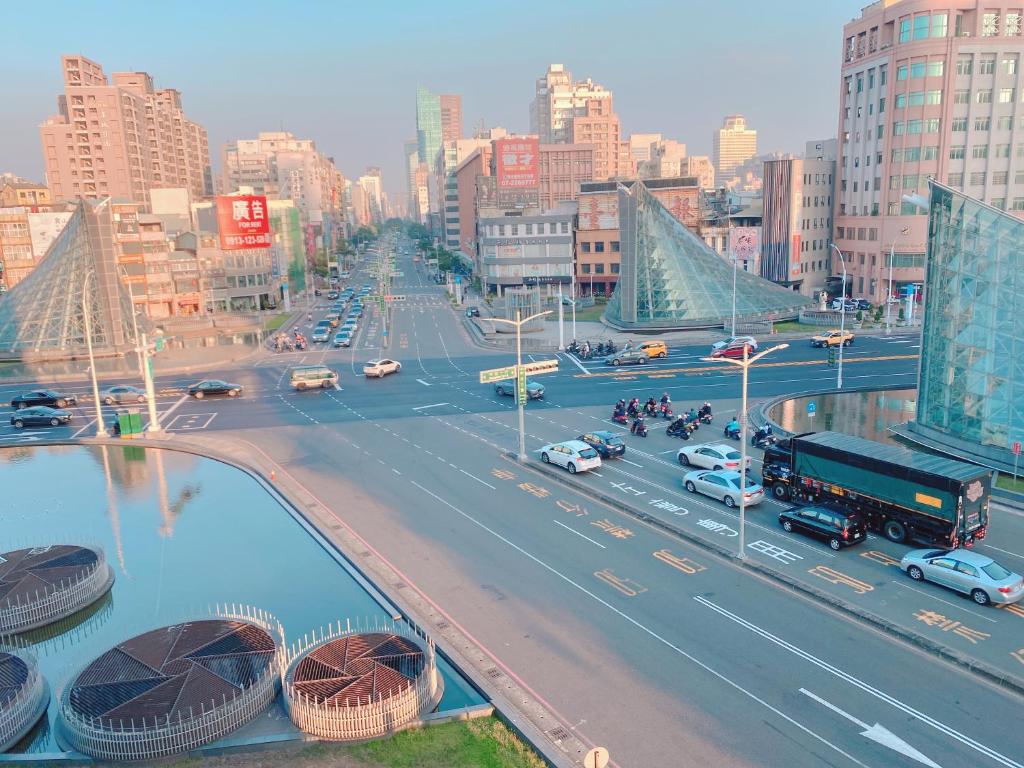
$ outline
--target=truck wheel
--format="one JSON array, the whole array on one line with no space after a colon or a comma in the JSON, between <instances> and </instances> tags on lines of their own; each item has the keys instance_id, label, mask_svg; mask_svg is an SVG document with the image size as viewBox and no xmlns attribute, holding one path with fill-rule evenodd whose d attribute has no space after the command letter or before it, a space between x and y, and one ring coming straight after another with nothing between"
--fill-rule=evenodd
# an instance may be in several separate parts
<instances>
[{"instance_id":1,"label":"truck wheel","mask_svg":"<svg viewBox=\"0 0 1024 768\"><path fill-rule=\"evenodd\" d=\"M896 543L902 543L906 538L906 528L900 523L889 519L884 525L883 530L885 537Z\"/></svg>"},{"instance_id":2,"label":"truck wheel","mask_svg":"<svg viewBox=\"0 0 1024 768\"><path fill-rule=\"evenodd\" d=\"M784 500L789 498L789 487L784 483L778 482L772 485L772 493L776 499Z\"/></svg>"}]
</instances>

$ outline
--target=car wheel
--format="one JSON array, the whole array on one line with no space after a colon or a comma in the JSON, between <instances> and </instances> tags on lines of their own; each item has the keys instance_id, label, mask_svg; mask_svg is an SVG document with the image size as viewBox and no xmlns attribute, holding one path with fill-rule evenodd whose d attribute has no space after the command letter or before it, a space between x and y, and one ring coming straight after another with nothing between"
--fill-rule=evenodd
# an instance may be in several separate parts
<instances>
[{"instance_id":1,"label":"car wheel","mask_svg":"<svg viewBox=\"0 0 1024 768\"><path fill-rule=\"evenodd\" d=\"M66 400L62 399L60 399L56 401L56 406L59 408L65 408L67 404Z\"/></svg>"},{"instance_id":2,"label":"car wheel","mask_svg":"<svg viewBox=\"0 0 1024 768\"><path fill-rule=\"evenodd\" d=\"M793 528L792 523L787 520L782 523L782 528L787 532L792 532Z\"/></svg>"},{"instance_id":3,"label":"car wheel","mask_svg":"<svg viewBox=\"0 0 1024 768\"><path fill-rule=\"evenodd\" d=\"M194 393L194 397L197 399L201 399L204 397L204 393L200 390Z\"/></svg>"},{"instance_id":4,"label":"car wheel","mask_svg":"<svg viewBox=\"0 0 1024 768\"><path fill-rule=\"evenodd\" d=\"M772 489L773 495L778 499L787 499L789 496L789 487L784 483L779 482L772 485Z\"/></svg>"},{"instance_id":5,"label":"car wheel","mask_svg":"<svg viewBox=\"0 0 1024 768\"><path fill-rule=\"evenodd\" d=\"M691 493L696 493L696 489L695 484L691 481L686 481L685 486L686 490Z\"/></svg>"},{"instance_id":6,"label":"car wheel","mask_svg":"<svg viewBox=\"0 0 1024 768\"><path fill-rule=\"evenodd\" d=\"M896 543L901 543L905 540L907 535L905 527L897 521L890 520L885 523L883 530L885 537Z\"/></svg>"},{"instance_id":7,"label":"car wheel","mask_svg":"<svg viewBox=\"0 0 1024 768\"><path fill-rule=\"evenodd\" d=\"M575 474L577 471L576 465L572 462L568 462L567 469L570 474Z\"/></svg>"},{"instance_id":8,"label":"car wheel","mask_svg":"<svg viewBox=\"0 0 1024 768\"><path fill-rule=\"evenodd\" d=\"M638 361L639 366L640 365L645 365L648 361L646 357L641 357Z\"/></svg>"},{"instance_id":9,"label":"car wheel","mask_svg":"<svg viewBox=\"0 0 1024 768\"><path fill-rule=\"evenodd\" d=\"M667 356L667 352L663 352L659 354L659 358L666 358Z\"/></svg>"},{"instance_id":10,"label":"car wheel","mask_svg":"<svg viewBox=\"0 0 1024 768\"><path fill-rule=\"evenodd\" d=\"M908 576L912 579L916 581L923 581L924 577L923 572L918 566L910 566L907 571Z\"/></svg>"},{"instance_id":11,"label":"car wheel","mask_svg":"<svg viewBox=\"0 0 1024 768\"><path fill-rule=\"evenodd\" d=\"M979 605L984 606L989 604L991 600L987 592L981 589L974 589L971 593L971 598Z\"/></svg>"},{"instance_id":12,"label":"car wheel","mask_svg":"<svg viewBox=\"0 0 1024 768\"><path fill-rule=\"evenodd\" d=\"M839 551L841 544L837 538L833 537L829 541L830 548L834 551Z\"/></svg>"},{"instance_id":13,"label":"car wheel","mask_svg":"<svg viewBox=\"0 0 1024 768\"><path fill-rule=\"evenodd\" d=\"M51 426L55 427L60 425L60 419L56 418L51 418L49 422Z\"/></svg>"},{"instance_id":14,"label":"car wheel","mask_svg":"<svg viewBox=\"0 0 1024 768\"><path fill-rule=\"evenodd\" d=\"M143 395L139 395L137 398L137 403L141 403L145 402L147 396Z\"/></svg>"},{"instance_id":15,"label":"car wheel","mask_svg":"<svg viewBox=\"0 0 1024 768\"><path fill-rule=\"evenodd\" d=\"M541 459L543 463L550 463L550 458L547 452L545 452L541 454Z\"/></svg>"},{"instance_id":16,"label":"car wheel","mask_svg":"<svg viewBox=\"0 0 1024 768\"><path fill-rule=\"evenodd\" d=\"M495 388L495 393L499 396L503 396L505 395L505 391L503 387L499 386Z\"/></svg>"},{"instance_id":17,"label":"car wheel","mask_svg":"<svg viewBox=\"0 0 1024 768\"><path fill-rule=\"evenodd\" d=\"M733 508L736 506L736 502L731 495L727 495L723 498L723 502L728 508Z\"/></svg>"},{"instance_id":18,"label":"car wheel","mask_svg":"<svg viewBox=\"0 0 1024 768\"><path fill-rule=\"evenodd\" d=\"M616 358L612 360L612 365L614 366L618 366L621 364L621 360L617 358Z\"/></svg>"},{"instance_id":19,"label":"car wheel","mask_svg":"<svg viewBox=\"0 0 1024 768\"><path fill-rule=\"evenodd\" d=\"M397 364L396 365L395 372L399 372L401 369L401 364L399 363Z\"/></svg>"},{"instance_id":20,"label":"car wheel","mask_svg":"<svg viewBox=\"0 0 1024 768\"><path fill-rule=\"evenodd\" d=\"M852 343L852 341L851 340L847 340L842 343L844 347L847 347L851 345Z\"/></svg>"},{"instance_id":21,"label":"car wheel","mask_svg":"<svg viewBox=\"0 0 1024 768\"><path fill-rule=\"evenodd\" d=\"M297 390L301 391L305 389L306 389L306 384L302 382L299 382L296 386Z\"/></svg>"},{"instance_id":22,"label":"car wheel","mask_svg":"<svg viewBox=\"0 0 1024 768\"><path fill-rule=\"evenodd\" d=\"M237 389L232 389L228 391L229 398L230 397L237 397L239 393Z\"/></svg>"},{"instance_id":23,"label":"car wheel","mask_svg":"<svg viewBox=\"0 0 1024 768\"><path fill-rule=\"evenodd\" d=\"M691 465L687 455L684 453L678 453L678 460L681 465L686 466Z\"/></svg>"},{"instance_id":24,"label":"car wheel","mask_svg":"<svg viewBox=\"0 0 1024 768\"><path fill-rule=\"evenodd\" d=\"M19 419L18 419L13 422L16 429L23 429L25 425L23 420Z\"/></svg>"},{"instance_id":25,"label":"car wheel","mask_svg":"<svg viewBox=\"0 0 1024 768\"><path fill-rule=\"evenodd\" d=\"M114 404L114 399L111 397L106 397L103 402L108 406L110 406Z\"/></svg>"},{"instance_id":26,"label":"car wheel","mask_svg":"<svg viewBox=\"0 0 1024 768\"><path fill-rule=\"evenodd\" d=\"M720 471L724 468L720 465L715 465L713 468L714 471Z\"/></svg>"}]
</instances>

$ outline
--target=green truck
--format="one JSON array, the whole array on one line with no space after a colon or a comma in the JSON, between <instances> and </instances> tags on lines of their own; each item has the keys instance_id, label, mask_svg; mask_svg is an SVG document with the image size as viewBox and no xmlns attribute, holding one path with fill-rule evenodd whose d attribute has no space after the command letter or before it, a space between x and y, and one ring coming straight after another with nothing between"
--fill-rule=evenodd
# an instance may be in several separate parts
<instances>
[{"instance_id":1,"label":"green truck","mask_svg":"<svg viewBox=\"0 0 1024 768\"><path fill-rule=\"evenodd\" d=\"M766 451L762 471L762 483L777 499L808 503L829 502L862 513L871 528L895 542L914 540L945 547L969 546L986 535L992 482L992 471L976 465L835 432L827 431L795 436Z\"/></svg>"}]
</instances>

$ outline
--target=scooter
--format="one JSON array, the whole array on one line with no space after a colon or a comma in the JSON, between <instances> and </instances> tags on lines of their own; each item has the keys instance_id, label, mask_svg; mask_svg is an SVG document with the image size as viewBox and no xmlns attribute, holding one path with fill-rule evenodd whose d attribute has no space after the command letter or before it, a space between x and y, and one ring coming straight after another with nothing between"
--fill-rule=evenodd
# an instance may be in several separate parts
<instances>
[{"instance_id":1,"label":"scooter","mask_svg":"<svg viewBox=\"0 0 1024 768\"><path fill-rule=\"evenodd\" d=\"M667 404L662 404L660 407L660 411L662 418L667 419L673 419L673 411L671 407Z\"/></svg>"},{"instance_id":2,"label":"scooter","mask_svg":"<svg viewBox=\"0 0 1024 768\"><path fill-rule=\"evenodd\" d=\"M723 431L724 436L731 439L738 440L740 439L740 428L737 428L730 430L727 424Z\"/></svg>"},{"instance_id":3,"label":"scooter","mask_svg":"<svg viewBox=\"0 0 1024 768\"><path fill-rule=\"evenodd\" d=\"M713 420L713 416L711 412L707 412L700 414L699 419L703 424L711 424Z\"/></svg>"},{"instance_id":4,"label":"scooter","mask_svg":"<svg viewBox=\"0 0 1024 768\"><path fill-rule=\"evenodd\" d=\"M643 417L637 417L633 422L630 429L632 435L646 438L648 434L648 429L644 421Z\"/></svg>"},{"instance_id":5,"label":"scooter","mask_svg":"<svg viewBox=\"0 0 1024 768\"><path fill-rule=\"evenodd\" d=\"M628 424L628 419L624 411L615 410L611 418L615 422L624 425Z\"/></svg>"},{"instance_id":6,"label":"scooter","mask_svg":"<svg viewBox=\"0 0 1024 768\"><path fill-rule=\"evenodd\" d=\"M777 441L776 437L770 433L765 433L761 430L758 430L751 438L751 446L762 450L771 445L774 445Z\"/></svg>"},{"instance_id":7,"label":"scooter","mask_svg":"<svg viewBox=\"0 0 1024 768\"><path fill-rule=\"evenodd\" d=\"M650 417L655 418L657 414L656 405L649 403L645 403L644 407L644 411L645 415Z\"/></svg>"},{"instance_id":8,"label":"scooter","mask_svg":"<svg viewBox=\"0 0 1024 768\"><path fill-rule=\"evenodd\" d=\"M692 430L688 424L682 423L677 426L673 422L666 430L666 435L673 437L678 437L685 440L689 440Z\"/></svg>"}]
</instances>

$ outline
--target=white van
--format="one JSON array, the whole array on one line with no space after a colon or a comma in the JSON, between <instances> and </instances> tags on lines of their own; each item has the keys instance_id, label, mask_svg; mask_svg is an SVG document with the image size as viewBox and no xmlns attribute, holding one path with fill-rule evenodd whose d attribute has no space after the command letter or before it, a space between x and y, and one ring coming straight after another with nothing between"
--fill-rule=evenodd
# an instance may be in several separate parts
<instances>
[{"instance_id":1,"label":"white van","mask_svg":"<svg viewBox=\"0 0 1024 768\"><path fill-rule=\"evenodd\" d=\"M290 371L290 385L297 390L303 390L313 388L331 388L336 386L339 379L338 373L323 365L295 366Z\"/></svg>"}]
</instances>

